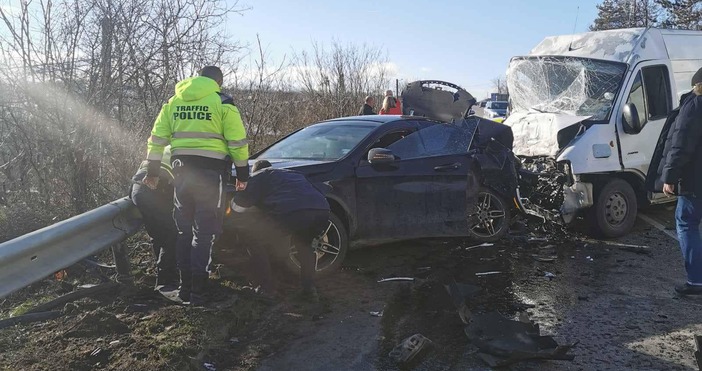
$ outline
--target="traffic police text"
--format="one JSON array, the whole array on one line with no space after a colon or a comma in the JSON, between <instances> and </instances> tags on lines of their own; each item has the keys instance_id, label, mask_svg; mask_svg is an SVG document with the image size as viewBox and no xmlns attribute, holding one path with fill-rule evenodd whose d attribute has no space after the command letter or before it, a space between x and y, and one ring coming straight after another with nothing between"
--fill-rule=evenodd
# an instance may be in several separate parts
<instances>
[{"instance_id":1,"label":"traffic police text","mask_svg":"<svg viewBox=\"0 0 702 371\"><path fill-rule=\"evenodd\" d=\"M212 113L208 112L209 108L208 106L175 106L176 110L173 114L173 120L206 120L211 121Z\"/></svg>"}]
</instances>

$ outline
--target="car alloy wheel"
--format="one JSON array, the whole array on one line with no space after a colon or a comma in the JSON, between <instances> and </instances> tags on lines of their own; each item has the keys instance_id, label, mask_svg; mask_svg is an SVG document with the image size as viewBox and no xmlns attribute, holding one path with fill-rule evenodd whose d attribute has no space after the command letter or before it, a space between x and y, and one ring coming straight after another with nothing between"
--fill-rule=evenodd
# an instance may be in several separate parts
<instances>
[{"instance_id":1,"label":"car alloy wheel","mask_svg":"<svg viewBox=\"0 0 702 371\"><path fill-rule=\"evenodd\" d=\"M505 201L491 189L481 188L477 198L476 211L472 219L477 220L475 225L472 226L470 230L472 236L481 241L494 241L502 237L507 231L509 226L510 212Z\"/></svg>"},{"instance_id":2,"label":"car alloy wheel","mask_svg":"<svg viewBox=\"0 0 702 371\"><path fill-rule=\"evenodd\" d=\"M319 274L323 274L333 270L340 266L345 257L348 244L345 227L335 215L331 214L328 226L320 236L314 239L312 245L315 255L315 271ZM290 270L294 272L299 272L300 264L297 258L297 246L291 245L289 254L288 265Z\"/></svg>"}]
</instances>

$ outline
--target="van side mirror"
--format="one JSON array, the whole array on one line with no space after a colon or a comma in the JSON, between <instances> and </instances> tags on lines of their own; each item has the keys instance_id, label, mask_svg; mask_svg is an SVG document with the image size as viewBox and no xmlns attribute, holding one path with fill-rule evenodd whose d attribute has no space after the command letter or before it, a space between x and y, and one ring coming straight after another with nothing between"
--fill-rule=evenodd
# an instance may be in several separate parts
<instances>
[{"instance_id":1,"label":"van side mirror","mask_svg":"<svg viewBox=\"0 0 702 371\"><path fill-rule=\"evenodd\" d=\"M623 107L622 118L623 118L622 122L625 133L630 134L637 134L641 131L642 127L641 123L639 119L638 111L636 107L633 103L628 103Z\"/></svg>"},{"instance_id":2,"label":"van side mirror","mask_svg":"<svg viewBox=\"0 0 702 371\"><path fill-rule=\"evenodd\" d=\"M384 148L374 148L369 151L367 159L371 165L385 164L389 164L394 162L396 158L392 151L388 149Z\"/></svg>"}]
</instances>

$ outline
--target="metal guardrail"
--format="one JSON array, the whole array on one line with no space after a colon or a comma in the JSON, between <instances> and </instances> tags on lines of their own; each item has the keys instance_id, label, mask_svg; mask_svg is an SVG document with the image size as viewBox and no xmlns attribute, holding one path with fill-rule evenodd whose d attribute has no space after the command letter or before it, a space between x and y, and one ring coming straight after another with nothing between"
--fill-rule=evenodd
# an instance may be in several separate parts
<instances>
[{"instance_id":1,"label":"metal guardrail","mask_svg":"<svg viewBox=\"0 0 702 371\"><path fill-rule=\"evenodd\" d=\"M70 266L98 252L122 241L137 232L141 225L141 216L131 200L125 197L71 218L0 244L0 298L40 280L53 273Z\"/></svg>"}]
</instances>

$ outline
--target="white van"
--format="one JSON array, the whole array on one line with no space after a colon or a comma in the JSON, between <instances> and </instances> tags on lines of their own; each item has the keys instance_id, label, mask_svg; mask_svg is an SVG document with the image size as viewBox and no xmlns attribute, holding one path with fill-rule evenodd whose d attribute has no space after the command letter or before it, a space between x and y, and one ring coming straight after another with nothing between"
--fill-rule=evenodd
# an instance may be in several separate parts
<instances>
[{"instance_id":1,"label":"white van","mask_svg":"<svg viewBox=\"0 0 702 371\"><path fill-rule=\"evenodd\" d=\"M669 112L678 106L680 96L691 90L691 77L702 65L702 32L646 28L590 32L574 35L547 37L526 55L512 58L507 73L507 79L512 113L504 123L514 130L514 153L532 163L542 161L536 170L563 173L563 199L560 209L561 215L568 224L585 209L595 232L605 237L616 237L628 233L634 224L639 204L667 201L660 195L650 195L645 190L644 181L662 126ZM555 169L548 167L549 160L555 164Z\"/></svg>"}]
</instances>

